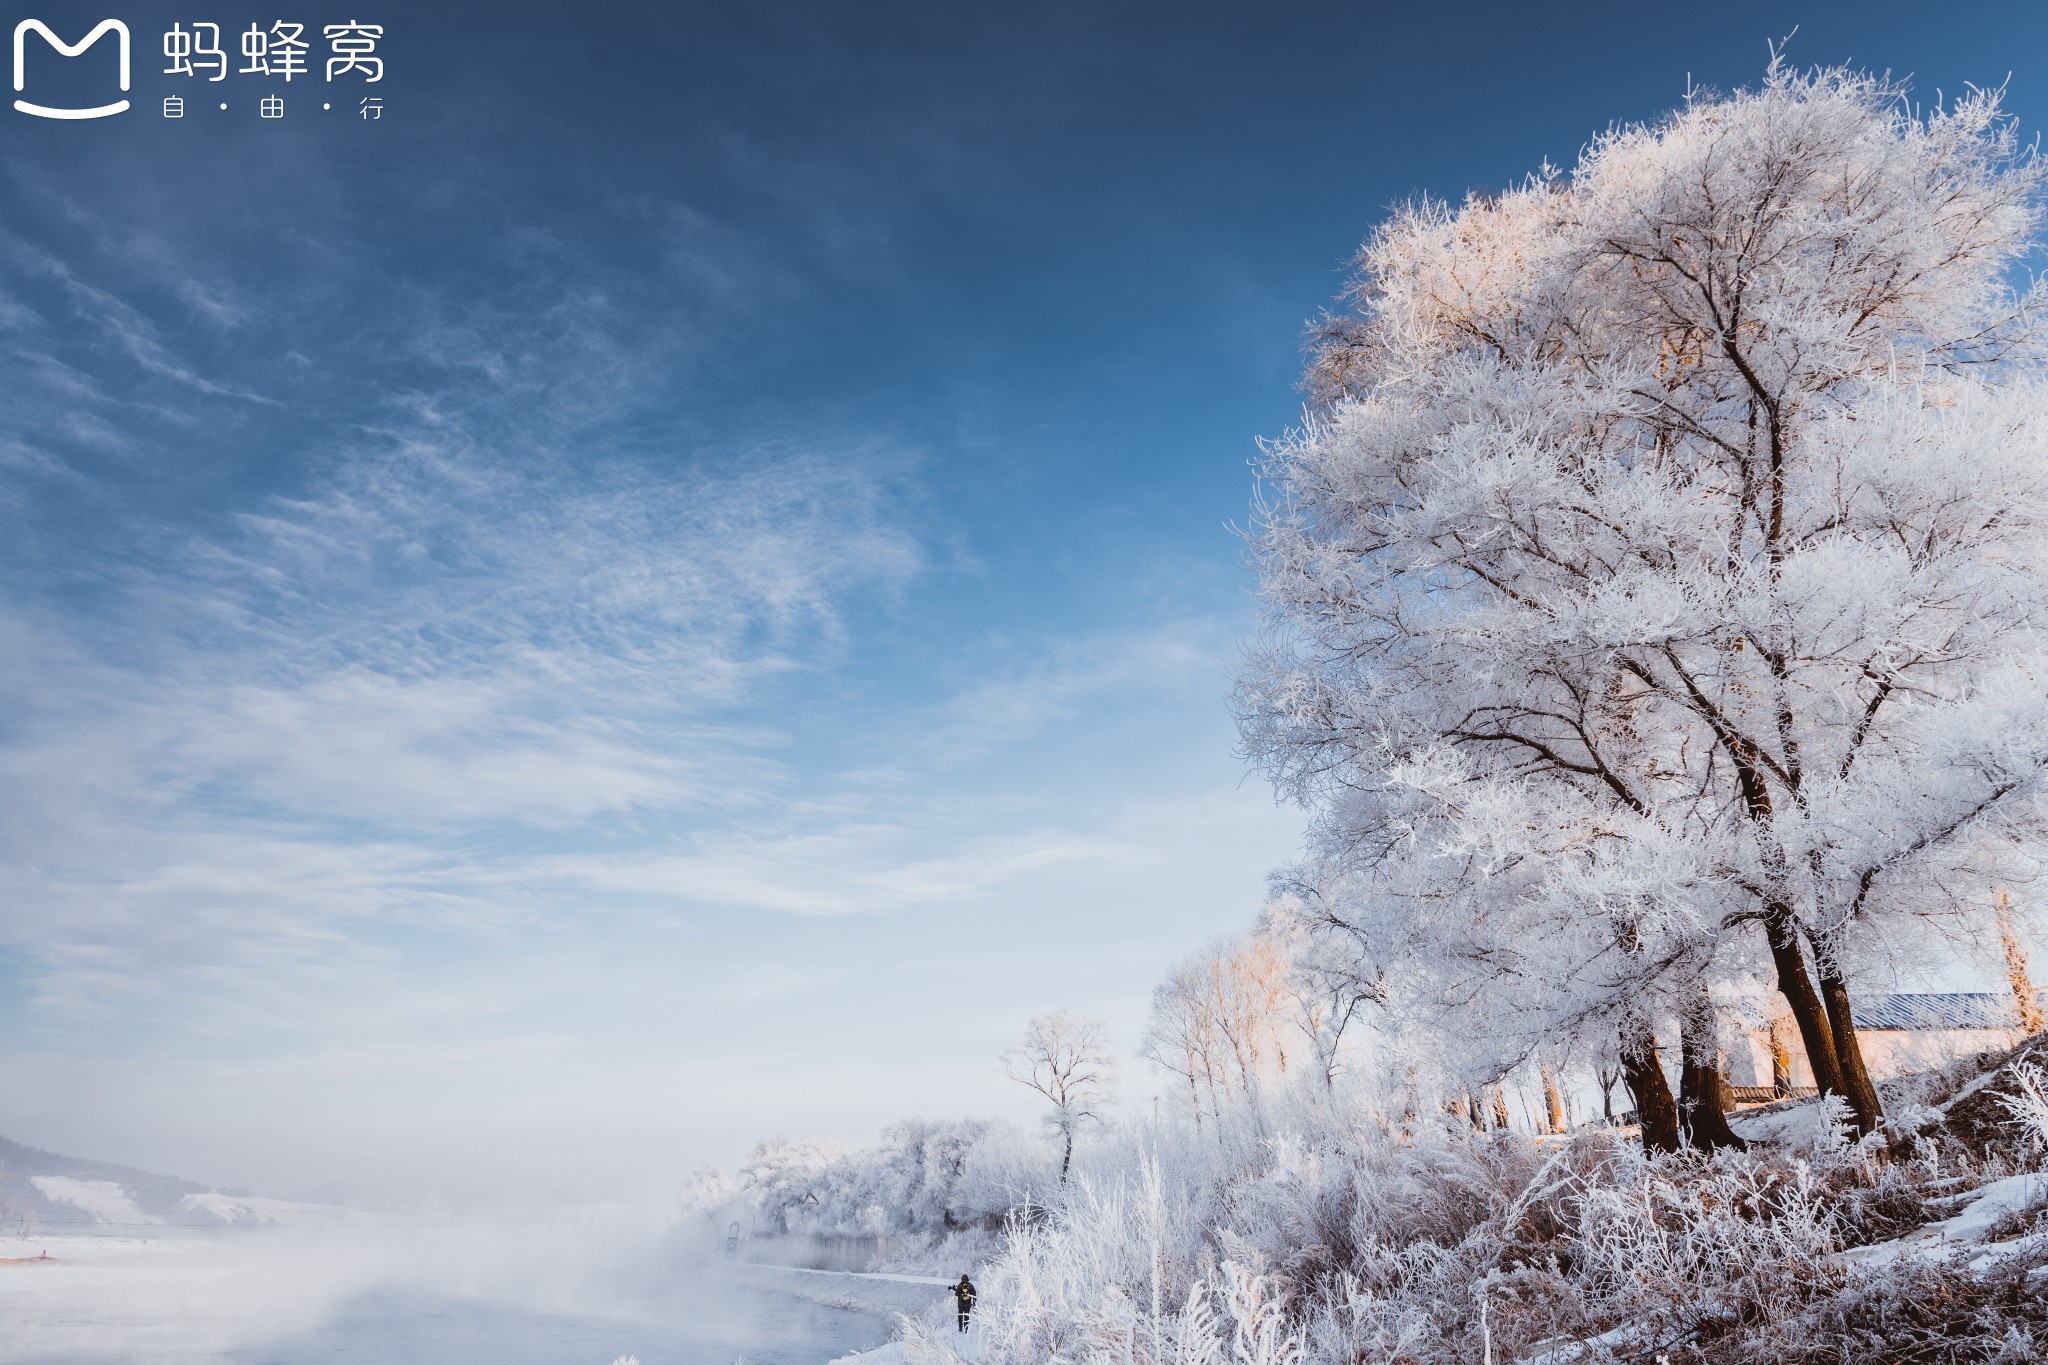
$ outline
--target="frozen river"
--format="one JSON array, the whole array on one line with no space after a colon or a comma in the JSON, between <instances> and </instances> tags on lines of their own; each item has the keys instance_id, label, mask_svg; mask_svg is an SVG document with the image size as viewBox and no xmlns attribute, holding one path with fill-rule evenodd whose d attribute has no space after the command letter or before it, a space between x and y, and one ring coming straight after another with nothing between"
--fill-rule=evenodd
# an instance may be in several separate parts
<instances>
[{"instance_id":1,"label":"frozen river","mask_svg":"<svg viewBox=\"0 0 2048 1365\"><path fill-rule=\"evenodd\" d=\"M44 1243L58 1264L0 1266L0 1362L10 1365L218 1362L231 1365L610 1365L624 1356L655 1365L817 1365L887 1339L881 1321L814 1305L730 1277L719 1266L679 1258L655 1243L630 1246L573 1238L491 1240L484 1232L437 1232L423 1242L377 1233L328 1231L163 1239L74 1239ZM0 1246L0 1256L35 1255L25 1247Z\"/></svg>"}]
</instances>

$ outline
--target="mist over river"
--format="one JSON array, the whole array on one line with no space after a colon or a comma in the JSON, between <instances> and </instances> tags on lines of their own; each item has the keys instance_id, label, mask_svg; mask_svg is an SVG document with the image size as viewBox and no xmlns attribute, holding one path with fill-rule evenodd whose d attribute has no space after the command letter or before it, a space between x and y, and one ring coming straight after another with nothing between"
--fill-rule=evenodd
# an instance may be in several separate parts
<instances>
[{"instance_id":1,"label":"mist over river","mask_svg":"<svg viewBox=\"0 0 2048 1365\"><path fill-rule=\"evenodd\" d=\"M217 1359L251 1365L521 1365L609 1364L621 1356L631 1356L642 1365L731 1365L742 1356L748 1365L821 1365L852 1350L879 1345L886 1337L885 1327L871 1319L737 1284L721 1286L716 1313L695 1299L681 1298L672 1313L653 1312L636 1320L530 1312L513 1306L386 1291L368 1294L346 1303L331 1319L295 1338L226 1351Z\"/></svg>"},{"instance_id":2,"label":"mist over river","mask_svg":"<svg viewBox=\"0 0 2048 1365\"><path fill-rule=\"evenodd\" d=\"M0 1362L10 1365L218 1362L227 1365L608 1365L625 1356L652 1365L817 1365L887 1339L880 1320L808 1303L680 1250L661 1237L629 1237L590 1227L545 1230L468 1223L452 1226L269 1230L153 1238L69 1237L0 1239L0 1258L50 1256L52 1261L0 1265Z\"/></svg>"}]
</instances>

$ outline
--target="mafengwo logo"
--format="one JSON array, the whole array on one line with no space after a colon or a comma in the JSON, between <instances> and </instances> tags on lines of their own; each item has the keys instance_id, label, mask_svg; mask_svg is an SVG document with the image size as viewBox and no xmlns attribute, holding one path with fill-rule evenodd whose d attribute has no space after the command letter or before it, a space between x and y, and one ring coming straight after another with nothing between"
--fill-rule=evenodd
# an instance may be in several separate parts
<instances>
[{"instance_id":1,"label":"mafengwo logo","mask_svg":"<svg viewBox=\"0 0 2048 1365\"><path fill-rule=\"evenodd\" d=\"M131 87L131 38L127 26L116 18L101 21L75 43L65 41L42 20L24 19L14 27L12 47L13 87L19 97L27 88L29 39L33 35L65 60L78 58L111 34L115 40L118 60L118 89L124 97ZM13 108L22 113L49 119L74 120L103 118L126 112L131 105L126 97L95 105L50 105L16 97ZM76 80L49 81L69 91L78 88Z\"/></svg>"},{"instance_id":2,"label":"mafengwo logo","mask_svg":"<svg viewBox=\"0 0 2048 1365\"><path fill-rule=\"evenodd\" d=\"M285 119L288 112L338 122L380 123L385 118L383 24L351 17L333 22L276 19L235 33L217 21L185 18L172 21L161 36L162 68L152 68L154 32L145 34L144 73L151 85L143 104L169 121L201 113L222 122L249 115L269 124ZM119 19L103 19L73 40L40 18L26 18L13 28L12 61L15 111L41 119L96 120L130 111L132 44L130 27Z\"/></svg>"}]
</instances>

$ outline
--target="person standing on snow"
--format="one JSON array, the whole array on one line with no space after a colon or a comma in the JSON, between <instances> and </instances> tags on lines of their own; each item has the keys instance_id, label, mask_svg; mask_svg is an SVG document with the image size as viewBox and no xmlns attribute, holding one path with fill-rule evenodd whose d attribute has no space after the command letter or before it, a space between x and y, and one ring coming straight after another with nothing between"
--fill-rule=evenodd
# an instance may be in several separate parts
<instances>
[{"instance_id":1,"label":"person standing on snow","mask_svg":"<svg viewBox=\"0 0 2048 1365\"><path fill-rule=\"evenodd\" d=\"M958 1330L963 1333L968 1330L970 1314L976 1299L976 1289L967 1275L964 1272L952 1291L956 1299L958 1315Z\"/></svg>"}]
</instances>

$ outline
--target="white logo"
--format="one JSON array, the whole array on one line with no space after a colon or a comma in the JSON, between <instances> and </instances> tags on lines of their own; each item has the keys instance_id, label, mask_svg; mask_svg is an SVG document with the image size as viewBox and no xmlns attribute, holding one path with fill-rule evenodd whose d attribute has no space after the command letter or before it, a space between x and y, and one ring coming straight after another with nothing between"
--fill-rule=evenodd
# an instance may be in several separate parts
<instances>
[{"instance_id":1,"label":"white logo","mask_svg":"<svg viewBox=\"0 0 2048 1365\"><path fill-rule=\"evenodd\" d=\"M41 20L27 19L15 26L13 37L13 88L20 93L25 87L25 37L30 30L37 32L63 57L79 56L110 31L118 34L120 87L124 93L130 89L130 34L125 24L115 19L103 20L75 45L66 44ZM72 120L107 117L124 112L130 107L126 98L111 104L82 109L52 108L17 99L13 108L23 113L45 118Z\"/></svg>"}]
</instances>

